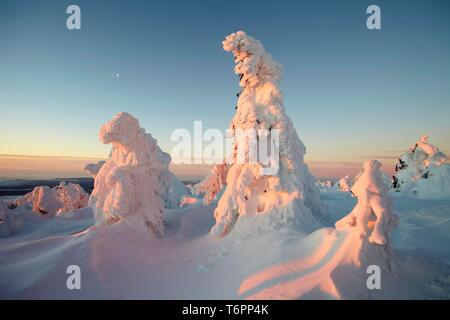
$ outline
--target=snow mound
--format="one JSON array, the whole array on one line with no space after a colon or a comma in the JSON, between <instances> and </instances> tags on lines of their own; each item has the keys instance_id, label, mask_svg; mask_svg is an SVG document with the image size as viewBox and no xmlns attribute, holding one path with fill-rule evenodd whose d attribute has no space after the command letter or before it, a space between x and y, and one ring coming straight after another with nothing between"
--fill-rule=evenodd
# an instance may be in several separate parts
<instances>
[{"instance_id":1,"label":"snow mound","mask_svg":"<svg viewBox=\"0 0 450 320\"><path fill-rule=\"evenodd\" d=\"M399 162L396 166L393 187L394 190L408 196L426 199L450 199L450 167L447 156L439 150L436 146L432 145L428 142L428 136L422 136L410 150L406 152L399 158Z\"/></svg>"},{"instance_id":2,"label":"snow mound","mask_svg":"<svg viewBox=\"0 0 450 320\"><path fill-rule=\"evenodd\" d=\"M164 233L163 213L164 203L160 195L161 191L159 178L165 164L161 162L158 148L155 140L140 127L137 119L127 113L120 112L113 119L102 126L100 132L99 137L102 142L113 146L110 157L97 173L94 184L94 189L89 200L89 204L93 208L97 225L110 225L120 221L130 225L137 230L142 230L161 237Z\"/></svg>"},{"instance_id":3,"label":"snow mound","mask_svg":"<svg viewBox=\"0 0 450 320\"><path fill-rule=\"evenodd\" d=\"M241 163L238 158L238 150L245 150L245 159L250 157L249 152L254 142L247 139L236 139L231 162L226 181L227 185L215 211L216 223L211 231L213 235L220 237L227 235L233 228L236 222L246 216L271 214L272 220L280 219L279 223L292 221L292 219L285 219L281 216L296 217L295 220L306 223L301 226L305 230L310 230L317 227L318 223L312 221L319 221L326 220L327 214L321 202L315 179L311 174L303 160L306 151L305 147L298 137L291 120L285 113L282 94L279 88L279 81L281 77L281 66L271 58L259 41L247 35L242 31L228 35L223 43L223 49L234 54L236 66L235 73L239 75L241 91L238 95L238 101L235 115L229 128L233 132L251 129L256 131L265 129L270 135L279 133L279 149L274 148L270 153L279 155L279 160L277 173L271 175L263 173L266 165L262 163ZM271 226L280 224L272 222ZM280 213L286 211L284 215Z\"/></svg>"},{"instance_id":4,"label":"snow mound","mask_svg":"<svg viewBox=\"0 0 450 320\"><path fill-rule=\"evenodd\" d=\"M87 207L89 196L79 184L61 182L60 185L51 188L47 186L41 186L35 187L33 191L15 200L12 205L13 207L22 206L32 207L33 212L49 216L54 216L78 209Z\"/></svg>"}]
</instances>

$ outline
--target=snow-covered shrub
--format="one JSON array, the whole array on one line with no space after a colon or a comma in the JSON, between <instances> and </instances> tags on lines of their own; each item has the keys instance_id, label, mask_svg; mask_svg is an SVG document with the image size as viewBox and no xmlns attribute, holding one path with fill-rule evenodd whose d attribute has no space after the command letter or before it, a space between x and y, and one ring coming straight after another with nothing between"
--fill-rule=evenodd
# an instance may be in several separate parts
<instances>
[{"instance_id":1,"label":"snow-covered shrub","mask_svg":"<svg viewBox=\"0 0 450 320\"><path fill-rule=\"evenodd\" d=\"M94 184L94 189L89 200L90 205L94 211L97 225L108 225L125 220L135 228L145 230L157 235L164 235L163 215L164 203L160 195L161 189L159 178L164 166L159 157L156 141L140 127L138 120L129 114L122 112L101 127L99 138L104 144L112 144L112 149L110 157L97 173Z\"/></svg>"},{"instance_id":2,"label":"snow-covered shrub","mask_svg":"<svg viewBox=\"0 0 450 320\"><path fill-rule=\"evenodd\" d=\"M406 195L420 198L431 199L450 198L450 167L447 156L443 153L435 146L429 143L427 136L422 136L410 150L406 152L399 158L399 162L396 166L393 185L393 189Z\"/></svg>"},{"instance_id":3,"label":"snow-covered shrub","mask_svg":"<svg viewBox=\"0 0 450 320\"><path fill-rule=\"evenodd\" d=\"M53 216L57 214L60 214L82 208L87 207L89 196L79 184L61 182L58 186L51 188L47 186L41 186L35 187L33 191L17 199L13 202L13 206L23 206L25 205L30 206L33 212L43 214L41 215Z\"/></svg>"},{"instance_id":4,"label":"snow-covered shrub","mask_svg":"<svg viewBox=\"0 0 450 320\"><path fill-rule=\"evenodd\" d=\"M279 83L282 73L281 67L265 50L259 41L247 35L242 30L227 36L223 44L224 50L233 53L235 60L235 73L239 75L241 91L238 95L238 101L235 115L230 126L231 131L252 129L256 131L263 128L269 132L275 128L279 134L279 149L271 152L278 152L280 161L277 175L266 175L262 174L263 163L240 163L237 159L237 149L245 150L247 159L250 148L250 142L245 139L238 139L234 145L233 162L229 169L226 181L227 185L215 211L216 224L211 231L215 236L224 236L229 233L237 221L239 217L266 214L273 215L271 225L279 225L281 221L297 222L306 230L313 228L311 224L306 226L305 221L313 221L315 217L321 220L326 218L326 213L319 197L319 193L315 184L315 179L310 173L303 160L305 153L305 147L298 137L291 120L285 113L282 94L279 88ZM293 219L283 220L280 211L287 210L285 214Z\"/></svg>"}]
</instances>

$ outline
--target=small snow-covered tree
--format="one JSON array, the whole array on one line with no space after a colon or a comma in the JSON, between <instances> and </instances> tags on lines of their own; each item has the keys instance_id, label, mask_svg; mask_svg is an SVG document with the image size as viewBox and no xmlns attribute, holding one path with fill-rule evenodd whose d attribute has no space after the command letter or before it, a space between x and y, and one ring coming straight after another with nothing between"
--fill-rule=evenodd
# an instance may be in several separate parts
<instances>
[{"instance_id":1,"label":"small snow-covered tree","mask_svg":"<svg viewBox=\"0 0 450 320\"><path fill-rule=\"evenodd\" d=\"M195 193L203 195L203 203L208 205L217 198L218 194L219 196L226 185L226 181L228 170L228 166L225 161L224 162L214 165L213 169L212 169L210 174L197 184L193 188Z\"/></svg>"},{"instance_id":2,"label":"small snow-covered tree","mask_svg":"<svg viewBox=\"0 0 450 320\"><path fill-rule=\"evenodd\" d=\"M9 236L13 235L16 231L17 226L16 225L16 220L12 213L4 203L0 199L0 237Z\"/></svg>"},{"instance_id":3,"label":"small snow-covered tree","mask_svg":"<svg viewBox=\"0 0 450 320\"><path fill-rule=\"evenodd\" d=\"M310 173L303 160L305 153L305 147L298 137L291 120L285 113L282 94L279 87L282 72L280 64L274 61L259 41L249 36L243 30L227 36L223 44L224 50L232 53L235 58L235 73L239 75L239 84L241 89L235 114L230 126L231 131L252 129L256 131L263 129L270 133L274 128L279 134L279 145L278 149L271 150L272 154L279 153L279 168L276 174L269 175L261 174L265 164L261 162L251 163L242 163L238 160L239 150L245 150L245 159L249 159L250 144L255 142L248 139L236 139L231 157L233 161L227 175L227 185L215 211L216 224L211 231L214 235L221 237L229 233L239 218L244 215L250 216L265 213L271 213L279 217L275 218L279 223L272 221L270 225L278 225L295 221L306 229L312 226L307 226L315 217L320 220L326 219L326 212L321 202L314 178Z\"/></svg>"},{"instance_id":4,"label":"small snow-covered tree","mask_svg":"<svg viewBox=\"0 0 450 320\"><path fill-rule=\"evenodd\" d=\"M164 233L163 213L164 203L161 197L161 188L159 178L164 166L159 157L156 141L140 127L138 120L129 114L122 112L116 115L113 119L102 126L100 132L100 140L106 144L112 144L112 151L110 157L100 169L95 177L94 188L89 201L94 210L97 225L109 225L123 220L137 229L141 229L161 237Z\"/></svg>"},{"instance_id":5,"label":"small snow-covered tree","mask_svg":"<svg viewBox=\"0 0 450 320\"><path fill-rule=\"evenodd\" d=\"M346 175L338 181L338 185L339 189L340 190L344 192L348 192L351 190L351 186L352 184L351 179L349 175Z\"/></svg>"},{"instance_id":6,"label":"small snow-covered tree","mask_svg":"<svg viewBox=\"0 0 450 320\"><path fill-rule=\"evenodd\" d=\"M385 246L382 252L385 257L389 258L391 250L390 245L389 235L396 223L397 219L392 210L392 203L388 192L388 188L384 182L380 171L381 163L375 160L369 160L364 163L363 170L358 179L352 187L351 190L357 199L357 203L354 209L346 216L335 224L337 228L345 228L350 227L352 232L357 232L360 236L361 242L359 244L354 243L355 253L359 256L355 257L355 261L360 261L360 256L364 251L364 246L367 246L367 242L374 244Z\"/></svg>"},{"instance_id":7,"label":"small snow-covered tree","mask_svg":"<svg viewBox=\"0 0 450 320\"><path fill-rule=\"evenodd\" d=\"M412 147L399 158L399 162L396 166L392 186L395 191L404 193L408 195L424 198L450 198L450 167L447 156L436 147L428 142L428 136L424 135Z\"/></svg>"}]
</instances>

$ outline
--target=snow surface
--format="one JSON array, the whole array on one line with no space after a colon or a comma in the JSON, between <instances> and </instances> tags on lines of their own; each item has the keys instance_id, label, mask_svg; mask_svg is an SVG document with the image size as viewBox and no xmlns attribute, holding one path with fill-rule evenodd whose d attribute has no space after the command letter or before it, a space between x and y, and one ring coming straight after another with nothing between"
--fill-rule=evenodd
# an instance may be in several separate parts
<instances>
[{"instance_id":1,"label":"snow surface","mask_svg":"<svg viewBox=\"0 0 450 320\"><path fill-rule=\"evenodd\" d=\"M0 299L25 298L87 299L98 298L129 299L135 298L154 299L249 299L253 298L286 299L362 299L419 298L450 299L450 252L447 247L450 240L450 200L426 200L406 198L393 198L393 209L400 220L393 233L392 244L398 265L397 272L383 272L381 290L368 290L366 286L366 264L381 263L376 255L370 257L359 267L344 261L357 234L346 229L337 231L333 228L322 228L309 234L293 228L284 228L276 232L261 232L248 235L253 241L231 235L221 239L212 238L208 230L216 223L213 214L216 204L192 208L167 210L165 216L166 229L164 238L151 239L136 232L128 224L118 223L108 227L95 226L92 209L86 208L51 219L29 212L22 212L24 224L14 237L0 238ZM333 215L333 221L337 221L351 211L356 201L348 192L322 193L322 198ZM66 267L73 264L80 266L82 273L81 290L66 290Z\"/></svg>"}]
</instances>

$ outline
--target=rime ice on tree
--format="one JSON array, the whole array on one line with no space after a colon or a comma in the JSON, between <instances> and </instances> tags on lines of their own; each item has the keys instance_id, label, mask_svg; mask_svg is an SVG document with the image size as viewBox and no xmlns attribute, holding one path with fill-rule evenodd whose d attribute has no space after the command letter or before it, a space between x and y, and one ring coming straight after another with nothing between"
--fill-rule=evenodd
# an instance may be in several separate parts
<instances>
[{"instance_id":1,"label":"rime ice on tree","mask_svg":"<svg viewBox=\"0 0 450 320\"><path fill-rule=\"evenodd\" d=\"M273 218L281 224L295 221L307 229L306 225L316 218L323 219L327 217L319 197L314 178L303 161L305 147L298 137L291 120L285 113L282 94L278 87L281 76L281 66L271 58L259 41L249 36L245 32L239 31L228 36L223 43L223 49L234 54L236 64L235 73L239 75L241 91L238 95L238 102L235 115L231 123L231 130L264 129L270 133L274 128L279 134L279 169L276 175L263 175L261 169L265 166L260 163L240 163L237 159L237 149L246 150L248 159L249 141L244 139L238 139L234 145L233 162L229 170L227 178L227 186L215 212L216 223L211 232L217 236L223 236L230 232L234 224L240 216L250 216L266 213L279 214L279 218ZM272 221L273 225L278 224Z\"/></svg>"},{"instance_id":2,"label":"rime ice on tree","mask_svg":"<svg viewBox=\"0 0 450 320\"><path fill-rule=\"evenodd\" d=\"M122 220L135 228L148 231L155 235L160 236L164 234L163 212L164 204L161 198L159 177L164 166L159 157L156 141L140 127L137 119L123 112L116 115L113 119L102 126L99 135L101 141L106 144L112 144L112 151L110 157L100 169L96 175L94 189L90 198L90 204L94 210L97 225L109 225Z\"/></svg>"}]
</instances>

